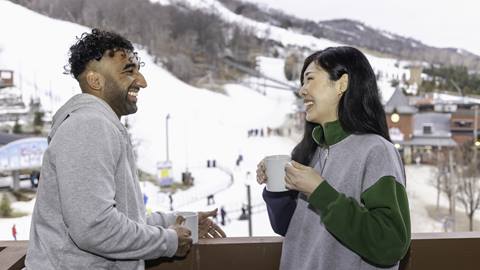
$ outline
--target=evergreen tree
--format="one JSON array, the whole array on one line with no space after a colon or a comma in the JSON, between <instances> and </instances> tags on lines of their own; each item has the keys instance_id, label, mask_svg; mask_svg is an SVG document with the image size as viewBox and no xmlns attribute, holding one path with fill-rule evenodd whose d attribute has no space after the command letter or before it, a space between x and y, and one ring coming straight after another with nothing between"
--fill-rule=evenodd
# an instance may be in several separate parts
<instances>
[{"instance_id":1,"label":"evergreen tree","mask_svg":"<svg viewBox=\"0 0 480 270\"><path fill-rule=\"evenodd\" d=\"M10 217L13 211L11 207L11 203L8 197L9 196L3 195L0 204L0 216L5 217Z\"/></svg>"},{"instance_id":2,"label":"evergreen tree","mask_svg":"<svg viewBox=\"0 0 480 270\"><path fill-rule=\"evenodd\" d=\"M34 118L33 123L35 134L40 134L42 131L44 123L43 120L44 112L38 111L34 113Z\"/></svg>"},{"instance_id":3,"label":"evergreen tree","mask_svg":"<svg viewBox=\"0 0 480 270\"><path fill-rule=\"evenodd\" d=\"M23 133L21 124L19 123L18 118L15 122L14 126L13 127L13 133L18 134L19 134Z\"/></svg>"}]
</instances>

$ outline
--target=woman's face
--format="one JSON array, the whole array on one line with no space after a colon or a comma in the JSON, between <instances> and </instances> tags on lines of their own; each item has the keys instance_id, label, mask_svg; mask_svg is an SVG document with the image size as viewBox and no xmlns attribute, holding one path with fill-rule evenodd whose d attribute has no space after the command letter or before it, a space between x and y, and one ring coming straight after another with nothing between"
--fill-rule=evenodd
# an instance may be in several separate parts
<instances>
[{"instance_id":1,"label":"woman's face","mask_svg":"<svg viewBox=\"0 0 480 270\"><path fill-rule=\"evenodd\" d=\"M304 74L304 83L299 92L303 99L306 111L306 120L312 122L323 125L328 122L336 121L338 118L337 112L338 108L338 104L343 93L346 89L348 84L348 75L344 74L339 80L335 81L330 80L328 73L313 61L307 67Z\"/></svg>"}]
</instances>

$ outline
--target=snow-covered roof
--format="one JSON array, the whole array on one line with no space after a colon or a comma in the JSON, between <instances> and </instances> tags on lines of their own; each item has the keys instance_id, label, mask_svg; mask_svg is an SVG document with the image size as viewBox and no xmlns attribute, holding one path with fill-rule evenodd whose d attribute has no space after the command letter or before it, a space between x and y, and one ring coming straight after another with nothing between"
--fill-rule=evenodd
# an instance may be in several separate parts
<instances>
[{"instance_id":1,"label":"snow-covered roof","mask_svg":"<svg viewBox=\"0 0 480 270\"><path fill-rule=\"evenodd\" d=\"M446 103L465 104L469 104L471 103L480 104L480 99L472 97L455 95L451 94L437 93L433 93L433 97L434 103Z\"/></svg>"},{"instance_id":2,"label":"snow-covered roof","mask_svg":"<svg viewBox=\"0 0 480 270\"><path fill-rule=\"evenodd\" d=\"M417 109L414 107L409 105L409 103L408 99L403 93L401 89L396 89L392 96L385 106L385 111L388 113L393 113L395 110L397 113L406 114L413 114L417 112Z\"/></svg>"},{"instance_id":3,"label":"snow-covered roof","mask_svg":"<svg viewBox=\"0 0 480 270\"><path fill-rule=\"evenodd\" d=\"M449 113L425 112L427 113L419 113L414 115L413 118L414 127L413 134L414 138L417 137L427 138L438 137L442 137L447 138L451 137L450 124L451 114ZM430 133L424 133L425 126L429 126Z\"/></svg>"},{"instance_id":4,"label":"snow-covered roof","mask_svg":"<svg viewBox=\"0 0 480 270\"><path fill-rule=\"evenodd\" d=\"M436 137L431 137L429 138L414 138L411 140L402 142L401 144L405 145L418 146L436 146L449 147L453 147L457 145L457 144L454 140L450 138Z\"/></svg>"}]
</instances>

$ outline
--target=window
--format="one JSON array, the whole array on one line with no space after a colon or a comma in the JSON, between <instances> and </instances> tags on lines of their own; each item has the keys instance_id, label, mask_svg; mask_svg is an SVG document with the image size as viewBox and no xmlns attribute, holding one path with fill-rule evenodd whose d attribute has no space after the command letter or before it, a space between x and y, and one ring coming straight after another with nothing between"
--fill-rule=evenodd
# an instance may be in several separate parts
<instances>
[{"instance_id":1,"label":"window","mask_svg":"<svg viewBox=\"0 0 480 270\"><path fill-rule=\"evenodd\" d=\"M455 127L468 128L472 127L473 123L471 120L456 120L453 122L453 126Z\"/></svg>"},{"instance_id":2,"label":"window","mask_svg":"<svg viewBox=\"0 0 480 270\"><path fill-rule=\"evenodd\" d=\"M0 71L0 79L5 80L11 80L12 78L12 73L8 71Z\"/></svg>"},{"instance_id":3,"label":"window","mask_svg":"<svg viewBox=\"0 0 480 270\"><path fill-rule=\"evenodd\" d=\"M423 127L423 134L432 134L433 124L424 124Z\"/></svg>"}]
</instances>

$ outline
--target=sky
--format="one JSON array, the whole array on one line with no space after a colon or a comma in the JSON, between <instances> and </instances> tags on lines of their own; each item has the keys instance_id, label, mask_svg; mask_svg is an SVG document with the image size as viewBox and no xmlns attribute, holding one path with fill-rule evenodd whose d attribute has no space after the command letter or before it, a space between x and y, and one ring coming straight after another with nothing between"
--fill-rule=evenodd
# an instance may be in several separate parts
<instances>
[{"instance_id":1,"label":"sky","mask_svg":"<svg viewBox=\"0 0 480 270\"><path fill-rule=\"evenodd\" d=\"M478 11L480 7L480 2L471 0L380 0L337 0L333 1L321 0L242 0L244 1L253 2L280 9L286 12L301 18L311 19L315 21L344 18L358 20L370 26L419 40L425 44L437 47L453 47L465 49L480 56L480 17Z\"/></svg>"}]
</instances>

